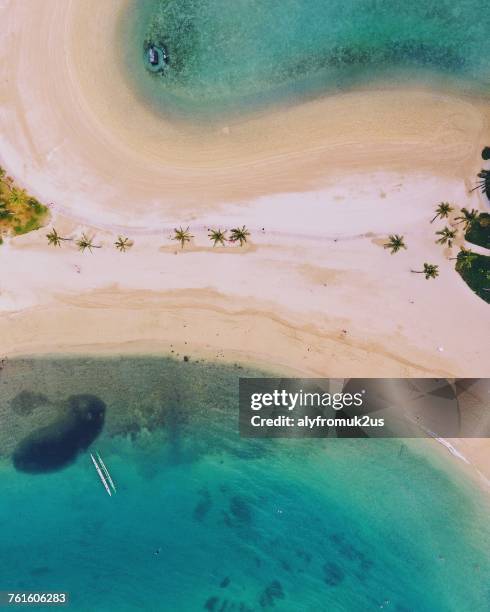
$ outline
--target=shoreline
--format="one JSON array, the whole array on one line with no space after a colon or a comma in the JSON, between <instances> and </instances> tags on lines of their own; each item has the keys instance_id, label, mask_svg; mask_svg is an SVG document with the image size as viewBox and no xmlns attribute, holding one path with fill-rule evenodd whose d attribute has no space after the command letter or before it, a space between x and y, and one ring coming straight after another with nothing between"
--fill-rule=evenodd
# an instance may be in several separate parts
<instances>
[{"instance_id":1,"label":"shoreline","mask_svg":"<svg viewBox=\"0 0 490 612\"><path fill-rule=\"evenodd\" d=\"M53 202L68 213L85 215L101 222L134 225L169 222L176 216L190 221L198 210L207 213L218 212L231 203L246 205L257 198L326 188L353 173L380 171L433 173L441 178L473 179L480 169L477 154L490 139L490 108L488 101L476 95L457 95L421 87L370 89L329 95L290 107L272 108L252 116L203 127L167 121L150 110L129 86L118 61L117 22L128 3L117 1L72 3L50 0L33 10L10 1L3 10L9 47L1 57L8 82L15 83L0 107L0 141L3 163L19 182L36 187L44 201ZM125 175L114 182L114 174L125 168ZM32 99L41 112L31 112Z\"/></svg>"},{"instance_id":2,"label":"shoreline","mask_svg":"<svg viewBox=\"0 0 490 612\"><path fill-rule=\"evenodd\" d=\"M422 369L419 363L407 364L376 350L373 346L368 349L345 342L345 338L296 323L290 313L283 312L282 318L253 307L244 308L242 302L210 291L207 295L197 290L185 290L159 294L153 291L125 291L115 287L82 295L57 294L50 303L23 309L0 317L0 334L4 340L2 358L57 356L75 357L88 355L96 357L129 356L167 356L181 361L186 354L191 361L202 360L209 362L257 368L276 376L345 378L350 377L376 377L382 372L384 377L461 377L460 373L454 370ZM490 480L488 457L490 453L490 439L437 439L430 443L444 457L462 473L467 473L478 486L488 492Z\"/></svg>"},{"instance_id":3,"label":"shoreline","mask_svg":"<svg viewBox=\"0 0 490 612\"><path fill-rule=\"evenodd\" d=\"M284 377L314 377L318 376L318 372L298 371L283 364L272 364L268 361L263 361L252 355L235 350L225 358L225 354L214 354L206 349L189 346L187 342L179 344L173 343L166 350L157 342L145 343L135 341L122 344L85 344L76 346L50 347L43 345L43 349L33 352L11 352L6 359L55 358L77 359L81 357L86 358L145 358L154 357L169 358L178 361L185 358L192 362L251 368L258 370L269 376ZM409 438L405 440L427 440L428 455L443 461L445 470L452 473L451 464L460 476L467 477L486 495L490 494L490 467L487 460L490 449L490 440L486 438L473 438L447 439L434 436L423 438ZM5 365L2 359L0 370ZM401 443L405 439L400 438Z\"/></svg>"},{"instance_id":4,"label":"shoreline","mask_svg":"<svg viewBox=\"0 0 490 612\"><path fill-rule=\"evenodd\" d=\"M12 239L0 247L0 266L10 272L0 283L0 334L3 354L72 350L115 351L117 347L160 352L171 345L192 348L218 360L250 360L289 372L330 377L361 376L416 376L487 377L490 348L474 338L474 328L485 329L489 308L459 278L450 259L456 252L436 246L434 232L445 224L429 222L439 201L488 211L489 204L480 193L467 193L481 167L480 150L490 143L490 106L483 98L418 88L356 91L328 96L291 107L270 109L251 117L201 129L157 119L127 86L116 62L117 16L126 4L117 0L74 2L47 0L34 7L8 0L1 10L4 24L0 60L8 87L0 105L0 163L26 189L44 202L52 202L53 226L71 237L88 230L105 244L101 252L81 254L74 248L49 249L45 229ZM248 249L212 249L205 234L208 226L232 227L245 224L253 231ZM169 241L169 229L189 224L197 237L191 247L182 251ZM134 232L135 246L126 255L113 251L114 232ZM390 233L404 234L409 249L392 256L381 245ZM411 272L426 261L439 265L440 278L428 281ZM489 444L478 449L478 465L488 463Z\"/></svg>"}]
</instances>

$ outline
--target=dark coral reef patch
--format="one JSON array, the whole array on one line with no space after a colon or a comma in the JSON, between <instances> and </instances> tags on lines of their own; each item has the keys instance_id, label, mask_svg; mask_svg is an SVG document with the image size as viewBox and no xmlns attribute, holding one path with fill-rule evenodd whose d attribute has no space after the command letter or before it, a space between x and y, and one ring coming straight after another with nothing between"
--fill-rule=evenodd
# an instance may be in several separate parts
<instances>
[{"instance_id":1,"label":"dark coral reef patch","mask_svg":"<svg viewBox=\"0 0 490 612\"><path fill-rule=\"evenodd\" d=\"M13 454L13 463L17 470L30 473L40 473L56 471L65 467L74 461L79 453L87 449L100 433L104 424L106 405L102 400L93 395L83 394L68 397L66 411L59 419L47 426L37 429L19 443Z\"/></svg>"}]
</instances>

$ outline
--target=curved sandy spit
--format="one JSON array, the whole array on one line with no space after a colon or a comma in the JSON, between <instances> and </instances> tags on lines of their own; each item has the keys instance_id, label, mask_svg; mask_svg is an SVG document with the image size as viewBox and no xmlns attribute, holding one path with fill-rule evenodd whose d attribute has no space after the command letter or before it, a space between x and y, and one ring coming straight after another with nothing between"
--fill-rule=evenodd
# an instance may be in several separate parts
<instances>
[{"instance_id":1,"label":"curved sandy spit","mask_svg":"<svg viewBox=\"0 0 490 612\"><path fill-rule=\"evenodd\" d=\"M360 92L334 96L286 109L279 109L229 124L198 127L168 122L148 109L128 85L120 58L119 26L129 0L46 0L36 3L25 0L3 0L0 16L2 23L0 54L3 93L0 114L0 160L19 181L36 187L44 198L89 219L139 225L158 220L190 219L198 211L234 200L244 202L261 195L318 188L332 183L339 175L367 169L437 171L439 175L466 178L474 173L481 144L488 144L489 106L483 101L420 90Z\"/></svg>"}]
</instances>

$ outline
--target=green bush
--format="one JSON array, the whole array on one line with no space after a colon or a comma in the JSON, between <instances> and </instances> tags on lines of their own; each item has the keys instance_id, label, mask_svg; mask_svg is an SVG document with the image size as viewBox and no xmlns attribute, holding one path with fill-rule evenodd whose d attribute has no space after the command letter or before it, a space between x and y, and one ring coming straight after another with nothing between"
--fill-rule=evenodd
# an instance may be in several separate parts
<instances>
[{"instance_id":1,"label":"green bush","mask_svg":"<svg viewBox=\"0 0 490 612\"><path fill-rule=\"evenodd\" d=\"M465 234L465 239L469 242L486 248L490 248L490 213L480 213L476 219L471 223Z\"/></svg>"},{"instance_id":2,"label":"green bush","mask_svg":"<svg viewBox=\"0 0 490 612\"><path fill-rule=\"evenodd\" d=\"M457 258L455 269L471 289L481 298L486 302L490 304L490 256L481 255L476 253L472 253L468 256L468 252L460 251Z\"/></svg>"}]
</instances>

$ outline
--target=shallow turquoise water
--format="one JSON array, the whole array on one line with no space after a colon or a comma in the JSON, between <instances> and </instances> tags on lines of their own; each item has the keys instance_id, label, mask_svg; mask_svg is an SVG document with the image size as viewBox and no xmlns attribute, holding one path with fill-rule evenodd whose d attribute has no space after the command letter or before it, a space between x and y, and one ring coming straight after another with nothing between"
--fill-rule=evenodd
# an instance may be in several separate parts
<instances>
[{"instance_id":1,"label":"shallow turquoise water","mask_svg":"<svg viewBox=\"0 0 490 612\"><path fill-rule=\"evenodd\" d=\"M411 79L446 86L452 84L461 89L475 89L487 93L490 80L490 13L476 0L267 0L139 0L133 3L121 24L124 52L131 81L147 102L160 111L205 116L215 113L240 111L278 102L289 102L325 92L372 84L382 80L391 84L404 83ZM145 68L143 48L145 41L166 46L171 63L164 75L150 74Z\"/></svg>"},{"instance_id":2,"label":"shallow turquoise water","mask_svg":"<svg viewBox=\"0 0 490 612\"><path fill-rule=\"evenodd\" d=\"M23 423L47 407L6 419L12 397L22 389L34 389L52 402L82 390L97 394L107 405L106 431L93 445L101 452L119 488L116 497L108 498L86 453L71 466L54 474L32 475L16 472L7 457L0 462L0 525L2 529L0 589L67 590L72 594L72 610L225 610L346 611L367 610L485 612L490 602L490 532L487 499L458 475L448 477L445 460L428 455L426 441L353 440L263 441L240 439L237 434L236 385L240 369L154 359L70 360L11 361L3 374L0 401L3 431L8 424L14 436ZM114 435L121 409L139 424L136 429L124 424L127 435ZM135 434L142 421L154 425Z\"/></svg>"}]
</instances>

